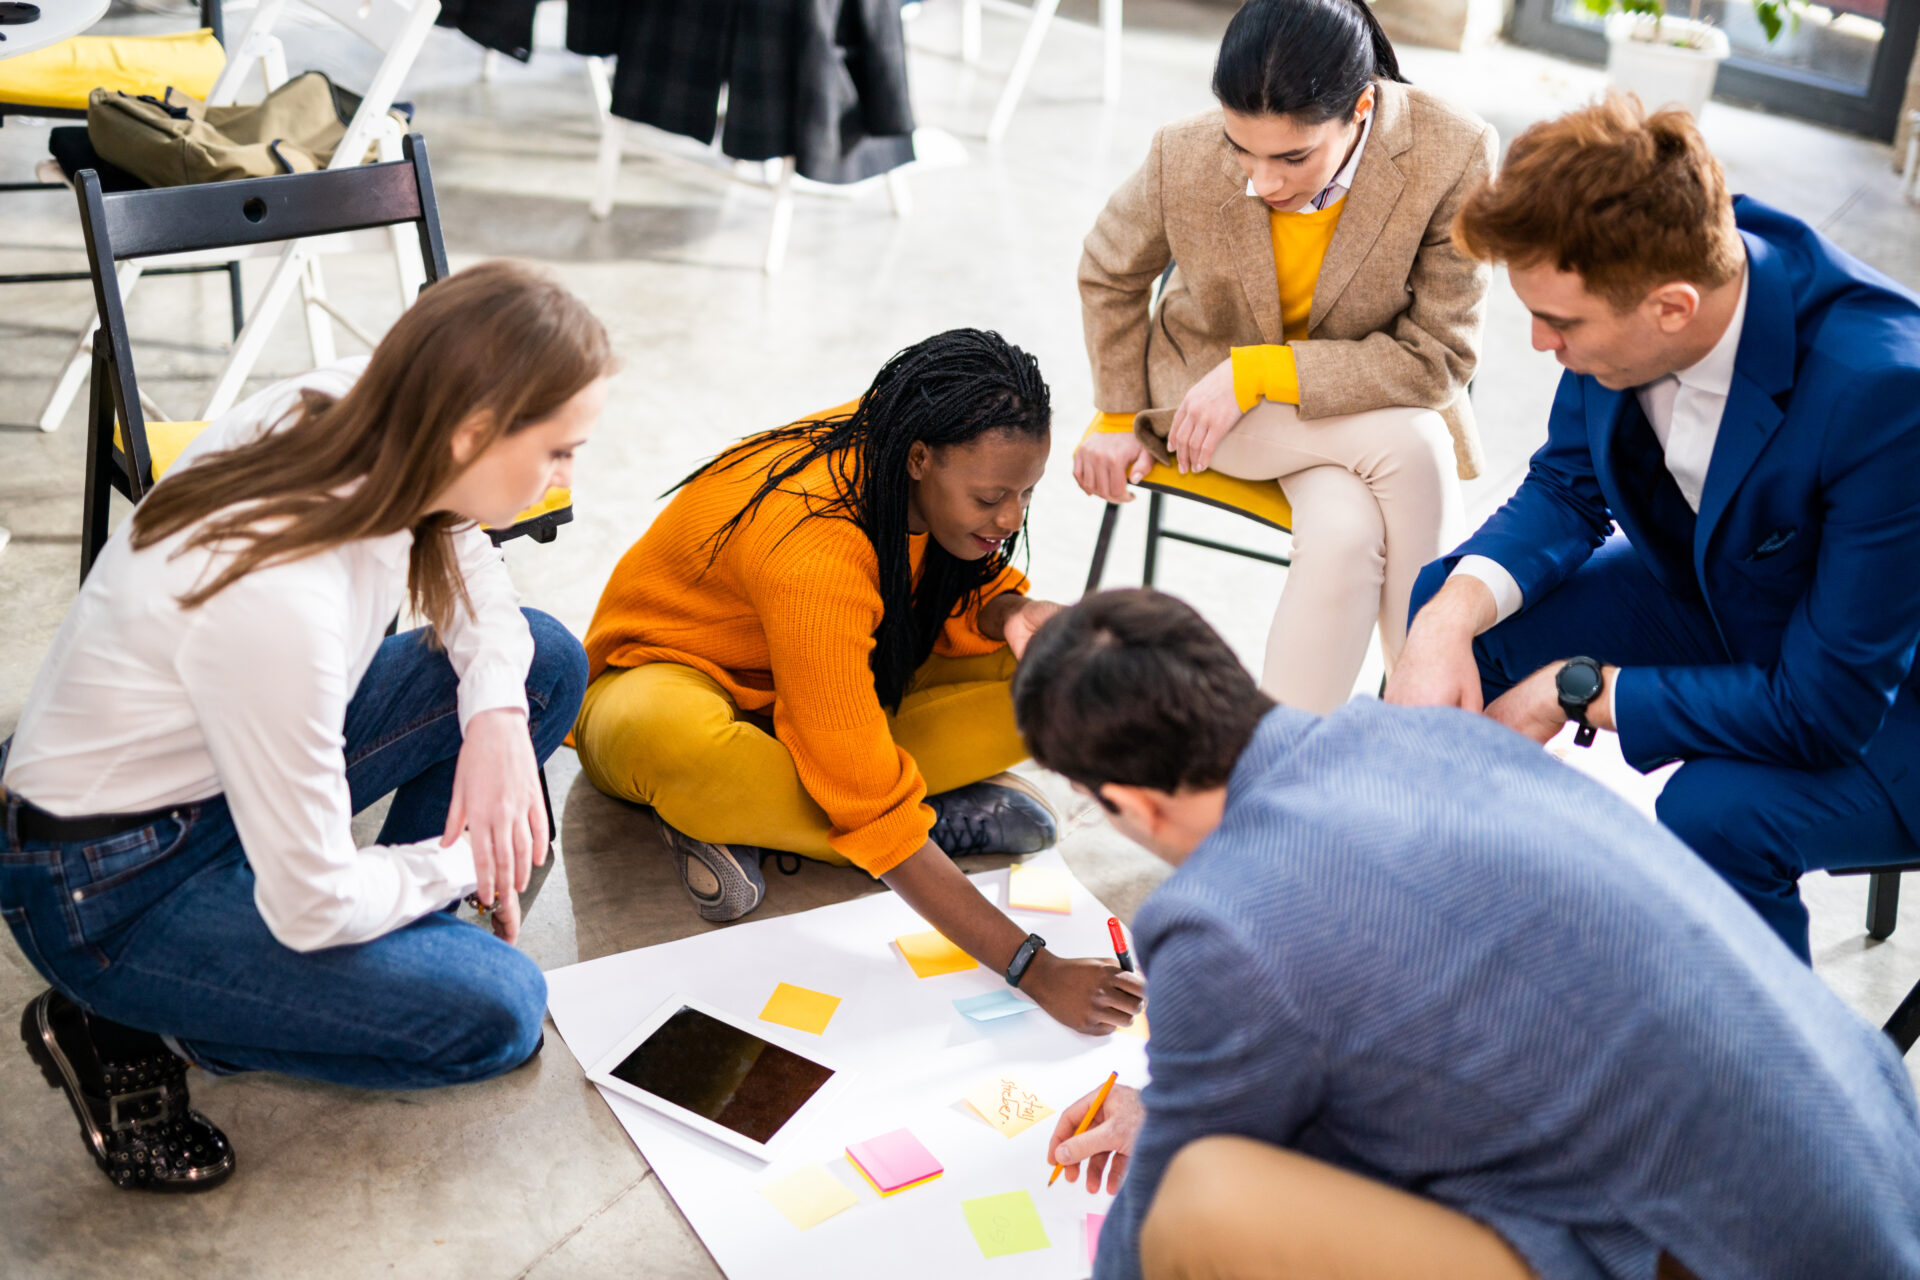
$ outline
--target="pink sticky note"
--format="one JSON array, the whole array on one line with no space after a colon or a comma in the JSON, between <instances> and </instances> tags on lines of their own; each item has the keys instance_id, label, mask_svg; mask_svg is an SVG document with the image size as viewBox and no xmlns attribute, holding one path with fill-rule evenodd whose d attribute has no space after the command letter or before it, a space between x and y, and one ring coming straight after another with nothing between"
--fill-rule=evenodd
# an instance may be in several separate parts
<instances>
[{"instance_id":1,"label":"pink sticky note","mask_svg":"<svg viewBox=\"0 0 1920 1280\"><path fill-rule=\"evenodd\" d=\"M1085 1221L1085 1241L1088 1263L1091 1267L1095 1262L1100 1232L1106 1215L1098 1213L1087 1213Z\"/></svg>"},{"instance_id":2,"label":"pink sticky note","mask_svg":"<svg viewBox=\"0 0 1920 1280\"><path fill-rule=\"evenodd\" d=\"M943 1165L907 1129L903 1128L847 1147L848 1158L880 1195L890 1195L940 1176L944 1172Z\"/></svg>"}]
</instances>

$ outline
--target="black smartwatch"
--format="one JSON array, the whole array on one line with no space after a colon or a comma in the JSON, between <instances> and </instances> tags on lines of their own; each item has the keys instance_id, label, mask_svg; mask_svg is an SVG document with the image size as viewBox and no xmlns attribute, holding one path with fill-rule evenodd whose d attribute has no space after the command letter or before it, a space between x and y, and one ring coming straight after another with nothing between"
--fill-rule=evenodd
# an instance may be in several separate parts
<instances>
[{"instance_id":1,"label":"black smartwatch","mask_svg":"<svg viewBox=\"0 0 1920 1280\"><path fill-rule=\"evenodd\" d=\"M1046 945L1045 939L1036 934L1029 934L1019 947L1006 969L1004 976L1009 984L1017 988L1038 951Z\"/></svg>"},{"instance_id":2,"label":"black smartwatch","mask_svg":"<svg viewBox=\"0 0 1920 1280\"><path fill-rule=\"evenodd\" d=\"M1556 674L1555 681L1559 704L1566 716L1580 726L1575 736L1575 745L1589 748L1597 732L1588 719L1588 707L1602 694L1604 682L1600 663L1589 657L1575 657L1567 661Z\"/></svg>"}]
</instances>

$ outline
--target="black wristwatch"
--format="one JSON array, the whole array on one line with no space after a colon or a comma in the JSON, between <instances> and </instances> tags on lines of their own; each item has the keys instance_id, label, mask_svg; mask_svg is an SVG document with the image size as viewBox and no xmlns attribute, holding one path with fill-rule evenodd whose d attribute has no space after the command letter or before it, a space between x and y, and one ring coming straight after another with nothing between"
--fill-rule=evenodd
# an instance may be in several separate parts
<instances>
[{"instance_id":1,"label":"black wristwatch","mask_svg":"<svg viewBox=\"0 0 1920 1280\"><path fill-rule=\"evenodd\" d=\"M1555 681L1559 704L1568 719L1575 721L1580 727L1576 733L1575 745L1589 748L1597 732L1588 719L1588 707L1603 693L1604 683L1601 666L1596 660L1585 656L1569 659L1556 674Z\"/></svg>"},{"instance_id":2,"label":"black wristwatch","mask_svg":"<svg viewBox=\"0 0 1920 1280\"><path fill-rule=\"evenodd\" d=\"M1019 948L1007 967L1004 976L1009 984L1017 988L1038 951L1046 945L1045 940L1037 934L1029 934Z\"/></svg>"}]
</instances>

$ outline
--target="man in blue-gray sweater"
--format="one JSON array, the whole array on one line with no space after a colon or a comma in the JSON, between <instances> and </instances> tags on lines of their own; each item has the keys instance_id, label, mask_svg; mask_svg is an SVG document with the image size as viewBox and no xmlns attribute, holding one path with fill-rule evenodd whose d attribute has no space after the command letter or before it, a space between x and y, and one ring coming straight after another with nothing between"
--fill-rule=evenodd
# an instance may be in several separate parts
<instances>
[{"instance_id":1,"label":"man in blue-gray sweater","mask_svg":"<svg viewBox=\"0 0 1920 1280\"><path fill-rule=\"evenodd\" d=\"M1920 1123L1905 1066L1887 1039L1847 1010L1710 868L1627 803L1504 727L1456 709L1394 707L1362 699L1324 717L1272 705L1214 632L1187 606L1151 591L1098 594L1047 623L1031 642L1013 686L1017 716L1035 757L1102 803L1115 827L1179 869L1142 907L1135 934L1151 1000L1150 1083L1143 1093L1116 1088L1085 1135L1071 1137L1091 1099L1063 1112L1049 1154L1117 1194L1100 1235L1096 1276L1613 1280L1870 1280L1920 1277Z\"/></svg>"}]
</instances>

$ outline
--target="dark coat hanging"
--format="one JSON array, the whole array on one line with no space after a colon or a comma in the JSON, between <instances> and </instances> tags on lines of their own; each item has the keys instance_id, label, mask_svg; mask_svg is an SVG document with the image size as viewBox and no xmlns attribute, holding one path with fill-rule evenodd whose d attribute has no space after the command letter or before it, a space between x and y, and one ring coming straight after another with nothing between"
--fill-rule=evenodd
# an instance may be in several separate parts
<instances>
[{"instance_id":1,"label":"dark coat hanging","mask_svg":"<svg viewBox=\"0 0 1920 1280\"><path fill-rule=\"evenodd\" d=\"M614 114L703 141L714 138L721 86L728 85L728 105L720 144L725 155L750 161L794 156L798 173L817 182L850 183L886 172L912 159L912 118L898 0L569 0L568 47L577 54L618 57L611 96Z\"/></svg>"}]
</instances>

